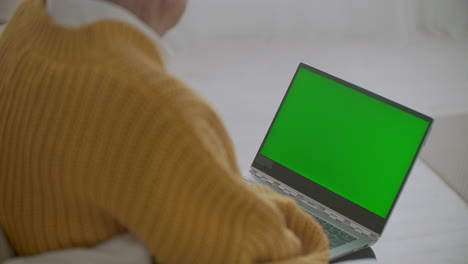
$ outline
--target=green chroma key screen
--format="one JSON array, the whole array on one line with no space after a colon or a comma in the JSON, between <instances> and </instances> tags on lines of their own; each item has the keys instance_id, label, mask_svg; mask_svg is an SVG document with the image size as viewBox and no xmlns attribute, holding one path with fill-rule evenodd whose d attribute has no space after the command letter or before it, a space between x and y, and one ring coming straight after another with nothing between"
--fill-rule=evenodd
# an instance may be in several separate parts
<instances>
[{"instance_id":1,"label":"green chroma key screen","mask_svg":"<svg viewBox=\"0 0 468 264\"><path fill-rule=\"evenodd\" d=\"M414 115L313 72L300 67L292 84L260 151L262 155L336 193L381 217L386 218L406 176L430 123Z\"/></svg>"}]
</instances>

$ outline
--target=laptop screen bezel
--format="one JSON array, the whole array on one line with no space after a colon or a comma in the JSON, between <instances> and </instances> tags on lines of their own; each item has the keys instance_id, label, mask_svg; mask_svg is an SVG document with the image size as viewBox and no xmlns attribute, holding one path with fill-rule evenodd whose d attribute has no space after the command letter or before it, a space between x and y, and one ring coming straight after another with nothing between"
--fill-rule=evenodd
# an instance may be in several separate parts
<instances>
[{"instance_id":1,"label":"laptop screen bezel","mask_svg":"<svg viewBox=\"0 0 468 264\"><path fill-rule=\"evenodd\" d=\"M422 147L430 131L433 122L432 118L365 89L303 63L300 63L276 113L258 151L252 164L252 167L257 169L262 172L293 188L307 196L321 203L335 211L360 224L380 235L382 232L392 212ZM397 108L417 117L429 122L428 128L422 138L417 151L410 165L386 218L380 216L310 180L272 160L260 154L260 152L281 109L295 80L298 73L301 68L313 72L350 88L361 93Z\"/></svg>"}]
</instances>

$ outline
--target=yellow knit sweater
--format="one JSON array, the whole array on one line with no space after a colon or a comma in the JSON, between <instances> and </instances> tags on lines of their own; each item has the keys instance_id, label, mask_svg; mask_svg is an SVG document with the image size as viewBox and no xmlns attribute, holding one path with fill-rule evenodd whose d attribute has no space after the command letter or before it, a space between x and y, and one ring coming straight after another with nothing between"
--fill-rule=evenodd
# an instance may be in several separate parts
<instances>
[{"instance_id":1,"label":"yellow knit sweater","mask_svg":"<svg viewBox=\"0 0 468 264\"><path fill-rule=\"evenodd\" d=\"M167 72L154 43L132 27L118 22L104 21L79 28L64 28L52 22L41 0L27 0L22 3L0 39L0 223L18 254L27 255L65 248L94 245L122 232L131 231L148 247L158 263L233 263L326 263L328 259L328 242L319 225L308 215L298 208L293 200L279 195L264 187L245 185L236 163L232 143L217 115L199 96Z\"/></svg>"}]
</instances>

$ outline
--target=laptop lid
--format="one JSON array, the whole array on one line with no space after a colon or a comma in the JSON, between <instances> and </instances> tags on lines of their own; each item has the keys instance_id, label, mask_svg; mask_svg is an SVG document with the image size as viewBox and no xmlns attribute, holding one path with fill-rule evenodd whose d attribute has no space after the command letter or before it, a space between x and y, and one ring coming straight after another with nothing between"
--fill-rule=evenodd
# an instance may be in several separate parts
<instances>
[{"instance_id":1,"label":"laptop lid","mask_svg":"<svg viewBox=\"0 0 468 264\"><path fill-rule=\"evenodd\" d=\"M433 119L390 100L307 65L301 63L298 68L269 129L251 166L278 180L375 232L381 234L427 135L430 129Z\"/></svg>"}]
</instances>

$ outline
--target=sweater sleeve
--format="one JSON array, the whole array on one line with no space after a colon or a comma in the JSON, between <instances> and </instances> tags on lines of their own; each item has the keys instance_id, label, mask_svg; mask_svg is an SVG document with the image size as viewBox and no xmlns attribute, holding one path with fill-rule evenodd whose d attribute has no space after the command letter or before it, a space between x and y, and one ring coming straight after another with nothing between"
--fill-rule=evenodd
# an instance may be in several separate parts
<instances>
[{"instance_id":1,"label":"sweater sleeve","mask_svg":"<svg viewBox=\"0 0 468 264\"><path fill-rule=\"evenodd\" d=\"M278 195L266 187L247 185L242 179L236 162L232 143L218 117L208 105L180 82L172 79L159 84L170 92L158 95L159 104L153 104L151 90L142 100L133 125L140 132L137 139L128 139L136 143L118 142L114 144L130 144L129 148L117 148L121 151L132 152L121 159L116 166L122 166L125 173L102 175L105 179L88 187L88 199L114 218L124 227L139 237L148 248L158 263L222 263L226 264L255 263L328 263L328 245L326 237L318 224L298 207L292 199Z\"/></svg>"}]
</instances>

